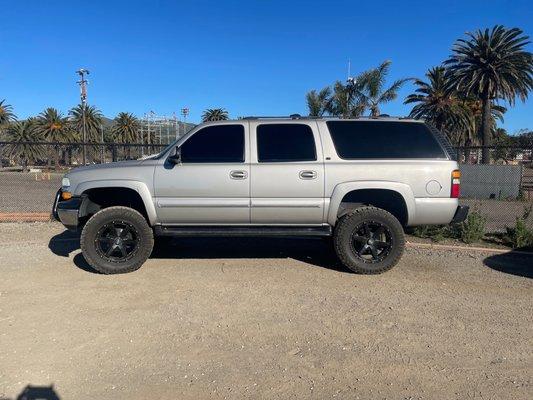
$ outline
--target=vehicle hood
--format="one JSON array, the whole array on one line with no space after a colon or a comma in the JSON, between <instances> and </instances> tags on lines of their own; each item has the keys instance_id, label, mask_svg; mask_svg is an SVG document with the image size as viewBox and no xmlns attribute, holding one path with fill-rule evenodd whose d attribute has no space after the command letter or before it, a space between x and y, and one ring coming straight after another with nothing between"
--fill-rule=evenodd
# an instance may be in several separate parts
<instances>
[{"instance_id":1,"label":"vehicle hood","mask_svg":"<svg viewBox=\"0 0 533 400\"><path fill-rule=\"evenodd\" d=\"M143 164L146 160L129 160L127 161L122 161L107 163L99 164L95 164L77 167L70 171L69 175L71 174L82 173L90 171L99 170L121 168L129 168L139 166Z\"/></svg>"},{"instance_id":2,"label":"vehicle hood","mask_svg":"<svg viewBox=\"0 0 533 400\"><path fill-rule=\"evenodd\" d=\"M145 183L148 187L152 187L153 175L153 171L159 160L147 159L145 160L139 160L123 161L110 163L90 165L75 168L64 176L69 179L70 183L68 190L75 195L80 195L87 183L91 182L91 186L97 186L98 182L113 181L119 186L121 181L136 181Z\"/></svg>"}]
</instances>

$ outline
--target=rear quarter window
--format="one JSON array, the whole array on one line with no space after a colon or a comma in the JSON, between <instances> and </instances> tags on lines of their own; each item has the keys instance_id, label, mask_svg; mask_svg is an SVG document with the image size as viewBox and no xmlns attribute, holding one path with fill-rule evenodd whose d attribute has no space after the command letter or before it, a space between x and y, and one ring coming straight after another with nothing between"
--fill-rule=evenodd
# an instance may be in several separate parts
<instances>
[{"instance_id":1,"label":"rear quarter window","mask_svg":"<svg viewBox=\"0 0 533 400\"><path fill-rule=\"evenodd\" d=\"M327 125L338 156L343 159L402 159L425 158L434 158L447 159L446 154L428 127L422 123L414 123L394 121L328 121Z\"/></svg>"}]
</instances>

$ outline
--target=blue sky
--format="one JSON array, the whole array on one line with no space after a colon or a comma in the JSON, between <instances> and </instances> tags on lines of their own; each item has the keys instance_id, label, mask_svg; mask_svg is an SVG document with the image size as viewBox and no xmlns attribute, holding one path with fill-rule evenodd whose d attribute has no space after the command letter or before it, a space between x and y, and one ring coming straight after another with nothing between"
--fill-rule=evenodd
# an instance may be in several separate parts
<instances>
[{"instance_id":1,"label":"blue sky","mask_svg":"<svg viewBox=\"0 0 533 400\"><path fill-rule=\"evenodd\" d=\"M191 109L190 121L198 121L204 108L225 107L233 118L248 115L283 115L306 112L305 92L347 78L347 60L351 59L353 74L375 66L387 59L393 60L390 81L403 77L421 77L429 67L436 65L449 56L452 43L467 31L499 24L521 27L528 35L533 35L533 8L530 1L473 0L427 1L155 1L0 1L2 13L0 17L0 99L5 98L21 119L38 113L50 105L66 112L80 100L74 71L83 66L90 70L89 102L99 107L111 119L121 110L140 115L150 110L169 115L185 106ZM533 128L533 99L508 111L504 125L511 133L522 128ZM403 98L413 90L408 84L401 92L398 100L383 107L382 112L397 115L406 115L411 108L403 105Z\"/></svg>"}]
</instances>

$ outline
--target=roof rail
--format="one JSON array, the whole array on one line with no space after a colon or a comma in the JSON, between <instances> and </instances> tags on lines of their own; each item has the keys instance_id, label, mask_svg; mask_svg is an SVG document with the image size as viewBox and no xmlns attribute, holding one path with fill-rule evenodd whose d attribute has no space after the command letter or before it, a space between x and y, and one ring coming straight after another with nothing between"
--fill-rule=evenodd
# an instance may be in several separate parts
<instances>
[{"instance_id":1,"label":"roof rail","mask_svg":"<svg viewBox=\"0 0 533 400\"><path fill-rule=\"evenodd\" d=\"M288 116L249 116L241 117L238 119L245 120L268 119L301 119L306 118L308 117L303 117L299 114L292 114Z\"/></svg>"},{"instance_id":2,"label":"roof rail","mask_svg":"<svg viewBox=\"0 0 533 400\"><path fill-rule=\"evenodd\" d=\"M247 120L270 119L289 119L293 120L304 119L308 119L312 120L316 119L337 120L342 120L346 118L344 118L337 116L303 116L299 114L293 114L286 116L247 116L237 118L240 120ZM408 116L392 116L388 114L381 114L377 116L361 116L347 119L363 119L361 120L383 119L411 120L415 118Z\"/></svg>"}]
</instances>

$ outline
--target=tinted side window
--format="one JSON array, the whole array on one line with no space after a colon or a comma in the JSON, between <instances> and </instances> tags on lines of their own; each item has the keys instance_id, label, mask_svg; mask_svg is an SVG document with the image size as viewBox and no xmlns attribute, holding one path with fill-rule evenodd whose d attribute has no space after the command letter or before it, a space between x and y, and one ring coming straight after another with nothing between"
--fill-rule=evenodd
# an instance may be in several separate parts
<instances>
[{"instance_id":1,"label":"tinted side window","mask_svg":"<svg viewBox=\"0 0 533 400\"><path fill-rule=\"evenodd\" d=\"M316 160L316 150L314 138L312 130L308 125L298 124L265 124L257 126L257 144L258 158L259 162L280 162L303 161L312 161Z\"/></svg>"},{"instance_id":2,"label":"tinted side window","mask_svg":"<svg viewBox=\"0 0 533 400\"><path fill-rule=\"evenodd\" d=\"M245 144L244 133L244 127L241 125L221 125L206 127L198 131L181 146L181 158L183 163L235 163L244 162L244 148Z\"/></svg>"},{"instance_id":3,"label":"tinted side window","mask_svg":"<svg viewBox=\"0 0 533 400\"><path fill-rule=\"evenodd\" d=\"M327 124L338 155L344 159L376 159L399 158L446 158L445 153L427 126L421 123L416 123L389 121L328 121Z\"/></svg>"}]
</instances>

